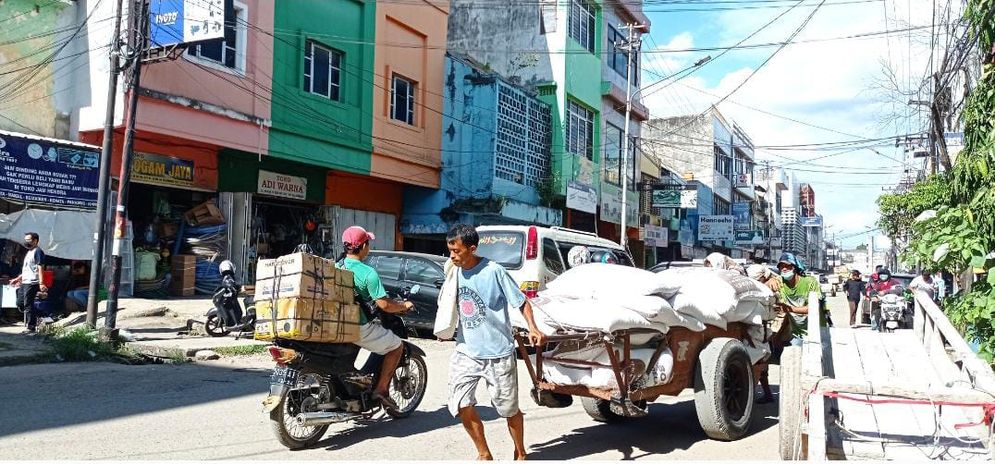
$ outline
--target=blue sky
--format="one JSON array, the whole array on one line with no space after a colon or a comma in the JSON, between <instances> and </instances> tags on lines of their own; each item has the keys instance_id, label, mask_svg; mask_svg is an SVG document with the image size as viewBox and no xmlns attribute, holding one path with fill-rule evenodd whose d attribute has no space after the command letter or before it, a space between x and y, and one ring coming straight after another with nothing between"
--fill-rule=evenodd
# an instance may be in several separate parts
<instances>
[{"instance_id":1,"label":"blue sky","mask_svg":"<svg viewBox=\"0 0 995 464\"><path fill-rule=\"evenodd\" d=\"M793 170L800 181L814 185L818 211L825 216L830 235L835 232L848 247L867 241L866 230L878 220L875 200L882 192L882 187L897 184L911 159L891 141L856 150L789 150L783 146L880 138L920 130L920 111L903 103L909 98L888 89L885 69L891 69L901 89L917 88L930 64L931 4L924 1L879 1L828 0L812 17L791 44L783 49L719 107L724 116L743 127L759 148L757 158ZM775 52L776 47L733 50L719 57L720 50L679 53L670 51L705 47L730 46L760 30L746 45L785 41L815 9L818 0L806 0L791 10L794 0L781 3L706 3L693 6L698 9L735 8L723 11L673 12L680 7L651 1L643 7L652 22L651 37L644 37L643 72L644 100L654 117L700 112L730 92ZM714 59L683 80L646 88L663 75L669 75L708 55ZM891 34L840 40L827 39L887 31ZM783 13L782 17L765 29L764 24ZM741 8L768 4L777 8ZM892 31L911 28L919 30L897 33ZM877 246L888 244L881 236Z\"/></svg>"}]
</instances>

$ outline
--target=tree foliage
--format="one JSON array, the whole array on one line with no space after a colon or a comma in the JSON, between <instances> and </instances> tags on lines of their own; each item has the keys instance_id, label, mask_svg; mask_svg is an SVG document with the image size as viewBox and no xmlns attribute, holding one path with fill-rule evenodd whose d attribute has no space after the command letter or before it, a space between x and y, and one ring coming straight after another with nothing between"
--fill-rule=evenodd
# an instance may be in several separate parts
<instances>
[{"instance_id":1,"label":"tree foliage","mask_svg":"<svg viewBox=\"0 0 995 464\"><path fill-rule=\"evenodd\" d=\"M893 239L909 235L914 232L913 224L916 218L925 211L933 209L949 200L951 195L949 183L944 175L934 175L925 181L915 184L909 191L904 193L883 195L878 198L877 203L879 207L880 217L878 224L884 234Z\"/></svg>"}]
</instances>

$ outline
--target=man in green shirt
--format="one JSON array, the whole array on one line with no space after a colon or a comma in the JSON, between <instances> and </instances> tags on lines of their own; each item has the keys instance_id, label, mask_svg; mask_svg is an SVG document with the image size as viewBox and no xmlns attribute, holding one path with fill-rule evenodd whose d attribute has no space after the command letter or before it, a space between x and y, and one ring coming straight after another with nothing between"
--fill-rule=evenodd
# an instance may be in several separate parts
<instances>
[{"instance_id":1,"label":"man in green shirt","mask_svg":"<svg viewBox=\"0 0 995 464\"><path fill-rule=\"evenodd\" d=\"M780 289L780 300L778 304L782 310L792 317L792 345L800 346L802 339L807 333L807 329L809 310L809 293L814 292L818 293L821 309L825 300L818 282L814 277L804 275L805 268L793 253L783 253L778 262L777 269L784 284Z\"/></svg>"},{"instance_id":2,"label":"man in green shirt","mask_svg":"<svg viewBox=\"0 0 995 464\"><path fill-rule=\"evenodd\" d=\"M383 312L395 314L403 313L413 308L413 303L409 301L399 302L389 298L376 270L363 262L370 251L370 241L376 239L373 234L358 226L351 226L344 231L342 239L346 255L342 261L342 267L353 272L355 289L363 305L372 302ZM402 340L376 320L370 320L364 308L360 316L360 339L355 343L365 350L384 356L378 381L373 393L373 398L380 401L384 406L396 410L398 405L390 398L388 387L403 353Z\"/></svg>"}]
</instances>

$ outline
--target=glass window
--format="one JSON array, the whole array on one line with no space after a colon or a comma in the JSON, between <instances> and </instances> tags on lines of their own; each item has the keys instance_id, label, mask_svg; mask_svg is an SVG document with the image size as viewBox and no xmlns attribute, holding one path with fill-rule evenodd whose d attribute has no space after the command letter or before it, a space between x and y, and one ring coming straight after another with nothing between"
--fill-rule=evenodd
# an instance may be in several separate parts
<instances>
[{"instance_id":1,"label":"glass window","mask_svg":"<svg viewBox=\"0 0 995 464\"><path fill-rule=\"evenodd\" d=\"M375 268L382 279L400 280L403 258L392 256L380 256Z\"/></svg>"},{"instance_id":2,"label":"glass window","mask_svg":"<svg viewBox=\"0 0 995 464\"><path fill-rule=\"evenodd\" d=\"M342 53L323 46L309 39L305 46L304 69L304 90L310 93L322 96L336 101L340 100Z\"/></svg>"},{"instance_id":3,"label":"glass window","mask_svg":"<svg viewBox=\"0 0 995 464\"><path fill-rule=\"evenodd\" d=\"M584 0L572 0L568 19L569 25L569 36L580 44L589 51L595 53L595 32L596 26L594 12L594 7Z\"/></svg>"},{"instance_id":4,"label":"glass window","mask_svg":"<svg viewBox=\"0 0 995 464\"><path fill-rule=\"evenodd\" d=\"M233 0L225 0L225 11L229 12L226 16L233 19L224 23L224 37L191 45L187 50L187 54L198 58L217 63L228 68L243 70L244 64L240 58L244 53L245 44L241 38L245 36L247 21L247 12L244 6L234 4Z\"/></svg>"},{"instance_id":5,"label":"glass window","mask_svg":"<svg viewBox=\"0 0 995 464\"><path fill-rule=\"evenodd\" d=\"M404 122L410 125L414 125L415 88L416 84L412 81L395 74L392 76L391 96L390 113L392 119Z\"/></svg>"},{"instance_id":6,"label":"glass window","mask_svg":"<svg viewBox=\"0 0 995 464\"><path fill-rule=\"evenodd\" d=\"M610 52L606 54L608 66L618 74L624 78L629 77L627 73L628 55L629 52L619 47L626 42L627 37L612 26L608 26L607 42L607 48ZM639 68L638 60L639 54L637 49L632 61L631 79L634 86L638 86Z\"/></svg>"},{"instance_id":7,"label":"glass window","mask_svg":"<svg viewBox=\"0 0 995 464\"><path fill-rule=\"evenodd\" d=\"M556 243L551 239L543 239L543 260L546 268L555 275L558 275L564 272L564 266L562 258L559 251L556 246Z\"/></svg>"},{"instance_id":8,"label":"glass window","mask_svg":"<svg viewBox=\"0 0 995 464\"><path fill-rule=\"evenodd\" d=\"M516 269L522 266L524 247L524 237L522 233L508 232L485 232L480 234L480 238L478 246L478 254L500 264L506 268L511 269Z\"/></svg>"},{"instance_id":9,"label":"glass window","mask_svg":"<svg viewBox=\"0 0 995 464\"><path fill-rule=\"evenodd\" d=\"M427 260L416 258L408 258L405 262L405 270L404 275L406 281L423 285L434 286L437 280L442 280L446 277L436 266Z\"/></svg>"},{"instance_id":10,"label":"glass window","mask_svg":"<svg viewBox=\"0 0 995 464\"><path fill-rule=\"evenodd\" d=\"M623 138L624 134L623 129L609 123L606 126L604 146L605 146L603 164L604 168L604 180L613 185L620 185L621 181L620 177L621 167L621 154L623 150Z\"/></svg>"},{"instance_id":11,"label":"glass window","mask_svg":"<svg viewBox=\"0 0 995 464\"><path fill-rule=\"evenodd\" d=\"M569 115L567 123L567 151L572 154L584 156L593 161L593 136L594 114L593 112L572 101L568 101L568 111Z\"/></svg>"}]
</instances>

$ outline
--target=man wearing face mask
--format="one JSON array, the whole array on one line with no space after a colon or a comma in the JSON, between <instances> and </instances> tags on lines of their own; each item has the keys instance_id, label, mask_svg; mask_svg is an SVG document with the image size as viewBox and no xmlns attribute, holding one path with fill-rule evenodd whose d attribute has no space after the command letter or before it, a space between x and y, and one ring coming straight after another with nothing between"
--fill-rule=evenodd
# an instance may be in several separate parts
<instances>
[{"instance_id":1,"label":"man wearing face mask","mask_svg":"<svg viewBox=\"0 0 995 464\"><path fill-rule=\"evenodd\" d=\"M882 267L878 272L878 279L869 286L868 294L872 302L871 313L871 320L872 330L878 330L880 317L880 301L879 296L887 294L893 287L901 286L900 282L892 277L889 269Z\"/></svg>"},{"instance_id":2,"label":"man wearing face mask","mask_svg":"<svg viewBox=\"0 0 995 464\"><path fill-rule=\"evenodd\" d=\"M793 253L783 253L778 262L777 268L783 283L780 289L778 306L792 318L792 335L791 346L801 346L802 339L807 333L808 316L811 310L808 306L809 294L814 291L818 294L820 303L819 313L821 318L822 309L825 303L825 299L821 291L820 285L814 277L805 275L805 268Z\"/></svg>"},{"instance_id":3,"label":"man wearing face mask","mask_svg":"<svg viewBox=\"0 0 995 464\"><path fill-rule=\"evenodd\" d=\"M18 287L18 307L25 315L26 330L21 334L30 335L35 334L37 323L37 314L34 309L34 305L38 292L47 292L47 288L42 282L44 254L39 247L39 235L33 231L25 234L24 245L28 250L23 261L21 274L10 282L13 286Z\"/></svg>"}]
</instances>

